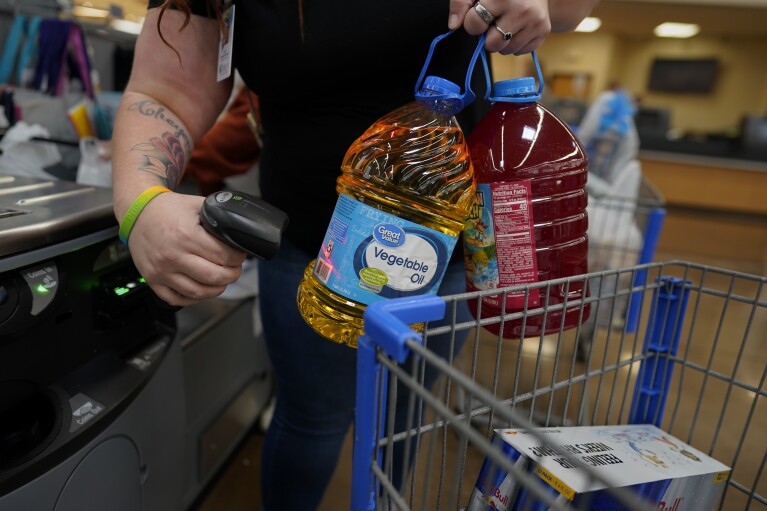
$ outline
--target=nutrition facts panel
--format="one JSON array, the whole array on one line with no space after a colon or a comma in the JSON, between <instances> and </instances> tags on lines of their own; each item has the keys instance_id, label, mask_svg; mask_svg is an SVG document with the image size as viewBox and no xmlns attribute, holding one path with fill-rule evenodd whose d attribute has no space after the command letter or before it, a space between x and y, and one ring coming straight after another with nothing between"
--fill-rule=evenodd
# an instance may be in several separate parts
<instances>
[{"instance_id":1,"label":"nutrition facts panel","mask_svg":"<svg viewBox=\"0 0 767 511\"><path fill-rule=\"evenodd\" d=\"M534 225L532 214L531 195L531 186L530 181L516 181L491 184L491 195L493 207L493 220L498 264L499 282L501 287L537 282L537 267L535 254Z\"/></svg>"}]
</instances>

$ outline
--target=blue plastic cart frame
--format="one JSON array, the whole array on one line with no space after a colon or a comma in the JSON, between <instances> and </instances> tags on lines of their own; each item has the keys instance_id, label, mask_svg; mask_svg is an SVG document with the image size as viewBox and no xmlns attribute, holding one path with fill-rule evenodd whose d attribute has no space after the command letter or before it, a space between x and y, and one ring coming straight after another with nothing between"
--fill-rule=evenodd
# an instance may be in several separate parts
<instances>
[{"instance_id":1,"label":"blue plastic cart frame","mask_svg":"<svg viewBox=\"0 0 767 511\"><path fill-rule=\"evenodd\" d=\"M381 461L376 432L383 431L383 407L378 397L386 401L386 377L380 364L376 359L379 347L399 363L403 363L409 354L408 341L422 341L421 335L411 329L408 324L439 320L445 315L445 300L435 296L423 296L414 298L394 299L375 303L367 308L365 314L365 334L360 337L358 348L356 412L354 442L351 511L375 511L376 488L370 460ZM674 365L672 357L676 355L689 293L686 287L687 282L681 279L662 277L653 292L653 309L650 315L651 326L647 332L643 349L649 356L642 361L639 372L639 381L632 402L630 423L647 423L660 424Z\"/></svg>"},{"instance_id":2,"label":"blue plastic cart frame","mask_svg":"<svg viewBox=\"0 0 767 511\"><path fill-rule=\"evenodd\" d=\"M643 238L643 244L636 264L641 265L652 262L654 258L666 213L665 209L661 207L655 207L649 212ZM629 332L635 332L638 325L640 306L640 301L641 293L637 292L632 294L629 302L626 320L626 330ZM647 274L647 270L643 268L637 271L634 277L633 284L634 287L640 286L646 280Z\"/></svg>"}]
</instances>

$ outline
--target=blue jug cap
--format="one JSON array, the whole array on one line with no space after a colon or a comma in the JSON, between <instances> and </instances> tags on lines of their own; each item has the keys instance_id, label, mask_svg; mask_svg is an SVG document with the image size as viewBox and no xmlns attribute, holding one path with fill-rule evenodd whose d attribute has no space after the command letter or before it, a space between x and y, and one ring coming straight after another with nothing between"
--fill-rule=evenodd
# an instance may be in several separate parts
<instances>
[{"instance_id":1,"label":"blue jug cap","mask_svg":"<svg viewBox=\"0 0 767 511\"><path fill-rule=\"evenodd\" d=\"M421 92L425 92L428 91L436 94L453 96L454 95L460 95L461 90L460 86L449 80L436 76L427 76L421 88Z\"/></svg>"},{"instance_id":2,"label":"blue jug cap","mask_svg":"<svg viewBox=\"0 0 767 511\"><path fill-rule=\"evenodd\" d=\"M520 77L522 78L517 78L500 81L495 83L495 95L498 97L529 97L535 95L538 89L534 77Z\"/></svg>"},{"instance_id":3,"label":"blue jug cap","mask_svg":"<svg viewBox=\"0 0 767 511\"><path fill-rule=\"evenodd\" d=\"M537 85L534 77L522 77L496 82L493 86L493 96L491 100L497 102L526 103L530 103L538 101L541 97L541 91Z\"/></svg>"},{"instance_id":4,"label":"blue jug cap","mask_svg":"<svg viewBox=\"0 0 767 511\"><path fill-rule=\"evenodd\" d=\"M531 52L537 75L537 85L536 78L528 76L500 81L493 84L484 97L492 102L523 103L532 103L540 100L542 95L543 87L543 79L536 52ZM490 82L490 73L486 58L483 53L483 64L487 81Z\"/></svg>"},{"instance_id":5,"label":"blue jug cap","mask_svg":"<svg viewBox=\"0 0 767 511\"><path fill-rule=\"evenodd\" d=\"M436 110L448 115L454 115L464 108L466 98L470 101L474 99L473 93L467 92L467 95L461 95L461 90L459 86L451 81L437 76L429 76L424 79L423 84L416 94L416 100L430 104L429 108Z\"/></svg>"}]
</instances>

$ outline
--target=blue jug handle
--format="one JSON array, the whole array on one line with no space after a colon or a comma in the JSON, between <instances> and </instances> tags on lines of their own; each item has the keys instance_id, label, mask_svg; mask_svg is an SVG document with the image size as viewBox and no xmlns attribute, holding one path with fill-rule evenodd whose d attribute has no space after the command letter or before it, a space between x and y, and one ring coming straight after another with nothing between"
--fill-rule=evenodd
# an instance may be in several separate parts
<instances>
[{"instance_id":1,"label":"blue jug handle","mask_svg":"<svg viewBox=\"0 0 767 511\"><path fill-rule=\"evenodd\" d=\"M450 99L459 99L461 102L461 109L473 102L476 97L470 86L471 78L475 64L481 53L484 61L485 58L484 45L486 33L483 33L480 37L471 59L466 77L465 86L466 91L463 95L450 93L445 93L444 96ZM419 99L428 99L433 98L433 96L422 94L421 88L436 45L438 42L452 34L455 30L451 30L444 34L437 36L432 42L425 62L415 86L415 97ZM489 92L490 82L488 78L488 90Z\"/></svg>"},{"instance_id":2,"label":"blue jug handle","mask_svg":"<svg viewBox=\"0 0 767 511\"><path fill-rule=\"evenodd\" d=\"M534 94L524 96L523 101L527 102L532 101L537 101L541 99L544 86L544 81L536 52L532 50L531 54L536 72L538 85L537 92ZM492 95L491 78L487 58L484 51L482 57L482 61L486 78L488 84L484 98L486 100L493 102L514 102L515 98L503 97L496 97Z\"/></svg>"}]
</instances>

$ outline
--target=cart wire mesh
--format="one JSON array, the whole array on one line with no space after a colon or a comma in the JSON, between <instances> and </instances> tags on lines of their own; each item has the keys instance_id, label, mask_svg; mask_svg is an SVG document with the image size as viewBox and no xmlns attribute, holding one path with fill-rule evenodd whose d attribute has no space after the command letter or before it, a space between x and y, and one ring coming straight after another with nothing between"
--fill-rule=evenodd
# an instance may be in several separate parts
<instances>
[{"instance_id":1,"label":"cart wire mesh","mask_svg":"<svg viewBox=\"0 0 767 511\"><path fill-rule=\"evenodd\" d=\"M636 196L622 196L590 192L588 209L589 219L588 234L589 238L588 267L590 272L620 269L653 262L666 214L665 201L659 190L649 180L641 179ZM619 319L628 322L628 331L633 331L636 326L639 303L635 301L629 305L625 297L615 306ZM593 317L591 324L582 326L592 328L599 322L603 325L607 319L604 313L601 318ZM641 282L645 275L640 271L635 275L636 283ZM612 281L590 282L593 288L596 284L611 285ZM624 282L623 286L632 284ZM582 348L586 349L585 343Z\"/></svg>"},{"instance_id":2,"label":"cart wire mesh","mask_svg":"<svg viewBox=\"0 0 767 511\"><path fill-rule=\"evenodd\" d=\"M491 440L497 428L524 428L544 444L548 440L537 433L536 427L636 424L652 424L731 468L719 510L767 510L767 484L763 476L767 456L765 394L767 371L767 278L686 262L675 261L640 265L505 289L442 297L429 296L384 301L368 307L358 350L357 410L352 477L352 510L463 510L468 502L482 463L487 458L511 475L550 509L574 509L544 490L537 477L516 465ZM550 307L546 304L479 320L458 321L458 307L486 295L539 289L546 297L551 286L583 285L586 280L591 285L588 297ZM578 326L538 337L505 339L484 330L486 325L544 317L557 310L578 310ZM615 490L615 497L628 509L653 509L628 490ZM617 321L621 302L635 304L637 321L631 329L626 321ZM436 354L431 344L440 333L450 344L446 358ZM604 327L584 328L590 318L604 313L609 320ZM595 481L609 483L581 463L579 468ZM397 408L405 413L404 427L394 425ZM428 323L444 317L449 325L434 328ZM406 325L427 322L418 334ZM435 382L427 382L429 373L438 375ZM589 346L579 357L580 344ZM590 509L587 501L576 509Z\"/></svg>"}]
</instances>

